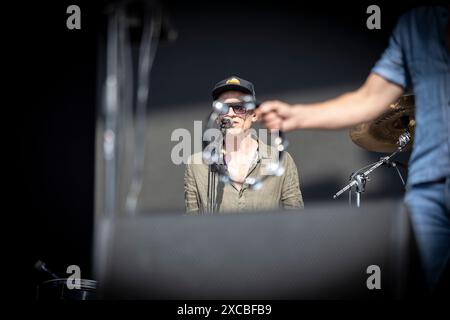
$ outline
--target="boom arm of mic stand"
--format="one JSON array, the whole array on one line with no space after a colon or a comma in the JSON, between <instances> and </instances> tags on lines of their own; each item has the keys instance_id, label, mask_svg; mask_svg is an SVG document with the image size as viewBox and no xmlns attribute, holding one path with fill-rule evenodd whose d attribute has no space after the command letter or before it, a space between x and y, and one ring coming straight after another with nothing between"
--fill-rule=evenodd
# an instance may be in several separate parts
<instances>
[{"instance_id":1,"label":"boom arm of mic stand","mask_svg":"<svg viewBox=\"0 0 450 320\"><path fill-rule=\"evenodd\" d=\"M333 199L335 199L341 195L343 193L355 185L356 185L356 181L352 179L352 181L343 188L336 193L333 197Z\"/></svg>"},{"instance_id":2,"label":"boom arm of mic stand","mask_svg":"<svg viewBox=\"0 0 450 320\"><path fill-rule=\"evenodd\" d=\"M355 178L359 176L357 175L362 175L364 178L368 177L370 173L390 159L394 156L401 151L400 148L392 154L388 156L383 158L361 174L357 174L353 176L352 176L351 180L353 180L347 185L336 193L333 197L334 200L346 191L358 183Z\"/></svg>"},{"instance_id":3,"label":"boom arm of mic stand","mask_svg":"<svg viewBox=\"0 0 450 320\"><path fill-rule=\"evenodd\" d=\"M380 166L384 164L390 164L394 166L401 179L403 184L406 185L401 174L395 163L390 161L390 159L402 151L407 146L411 139L410 133L405 131L399 138L398 142L399 146L395 152L388 156L382 158L372 166L363 173L358 173L361 169L355 172L358 174L352 174L350 183L342 189L336 193L332 198L335 199L348 189L355 185L357 186L358 208L359 206L359 199L360 193L364 191L365 183L367 178L368 181L368 175L373 171Z\"/></svg>"},{"instance_id":4,"label":"boom arm of mic stand","mask_svg":"<svg viewBox=\"0 0 450 320\"><path fill-rule=\"evenodd\" d=\"M368 169L361 174L352 175L351 180L352 180L349 184L339 191L333 196L333 199L335 199L350 188L358 183L358 181L356 181L356 177L358 177L358 175L362 175L365 178L367 178L369 174L375 170L375 169L388 162L393 157L403 150L403 148L399 147L395 152L388 156L381 159Z\"/></svg>"}]
</instances>

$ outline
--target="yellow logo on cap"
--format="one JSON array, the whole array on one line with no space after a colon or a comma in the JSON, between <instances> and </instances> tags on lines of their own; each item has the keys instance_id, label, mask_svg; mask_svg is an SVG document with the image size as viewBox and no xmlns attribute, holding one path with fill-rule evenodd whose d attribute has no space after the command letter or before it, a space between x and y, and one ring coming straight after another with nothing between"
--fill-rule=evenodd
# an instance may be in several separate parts
<instances>
[{"instance_id":1,"label":"yellow logo on cap","mask_svg":"<svg viewBox=\"0 0 450 320\"><path fill-rule=\"evenodd\" d=\"M227 79L226 84L235 84L240 85L240 81L239 80L235 78L232 78L228 80Z\"/></svg>"}]
</instances>

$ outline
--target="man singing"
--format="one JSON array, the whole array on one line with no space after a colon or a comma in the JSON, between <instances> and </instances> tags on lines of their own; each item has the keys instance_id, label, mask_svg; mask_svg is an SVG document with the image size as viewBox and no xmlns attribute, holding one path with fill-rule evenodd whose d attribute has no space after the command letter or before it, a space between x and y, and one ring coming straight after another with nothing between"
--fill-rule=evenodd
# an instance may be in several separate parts
<instances>
[{"instance_id":1,"label":"man singing","mask_svg":"<svg viewBox=\"0 0 450 320\"><path fill-rule=\"evenodd\" d=\"M299 180L296 166L291 156L284 150L281 163L285 170L283 175L266 178L260 189L256 190L252 189L245 181L249 177L260 177L264 172L264 164L271 163L278 160L278 153L258 138L253 135L251 131L252 124L257 120L254 110L247 110L242 102L242 96L251 95L255 100L255 93L253 83L237 77L230 77L217 83L213 89L212 96L214 101L220 101L230 106L227 113L221 116L221 120L225 119L229 124L224 136L222 152L222 164L231 179L231 183L225 183L216 178L213 193L215 206L214 211L226 211L235 212L251 210L265 210L281 208L290 209L303 208L303 201L299 186ZM191 156L186 166L184 183L186 212L203 213L207 212L209 198L208 193L208 176L211 169L208 165L202 162L202 154L198 153Z\"/></svg>"}]
</instances>

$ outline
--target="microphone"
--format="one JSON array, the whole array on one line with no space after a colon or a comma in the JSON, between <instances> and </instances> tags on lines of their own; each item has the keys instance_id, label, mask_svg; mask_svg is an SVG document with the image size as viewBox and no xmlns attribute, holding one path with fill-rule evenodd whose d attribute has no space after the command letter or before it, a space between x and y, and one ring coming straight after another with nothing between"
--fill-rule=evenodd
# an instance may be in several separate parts
<instances>
[{"instance_id":1,"label":"microphone","mask_svg":"<svg viewBox=\"0 0 450 320\"><path fill-rule=\"evenodd\" d=\"M222 118L220 124L220 126L221 130L225 130L230 128L232 125L232 123L230 119L226 118Z\"/></svg>"},{"instance_id":2,"label":"microphone","mask_svg":"<svg viewBox=\"0 0 450 320\"><path fill-rule=\"evenodd\" d=\"M34 266L36 270L37 270L41 272L45 273L51 277L55 279L60 278L59 276L54 273L46 267L45 263L39 260L39 261L36 262Z\"/></svg>"}]
</instances>

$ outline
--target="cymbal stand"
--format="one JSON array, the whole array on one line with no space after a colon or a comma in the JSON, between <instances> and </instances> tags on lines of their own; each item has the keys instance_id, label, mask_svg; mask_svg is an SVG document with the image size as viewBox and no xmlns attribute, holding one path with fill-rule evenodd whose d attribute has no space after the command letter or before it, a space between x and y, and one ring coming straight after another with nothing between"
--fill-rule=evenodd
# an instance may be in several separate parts
<instances>
[{"instance_id":1,"label":"cymbal stand","mask_svg":"<svg viewBox=\"0 0 450 320\"><path fill-rule=\"evenodd\" d=\"M349 190L349 204L351 207L351 193L354 187L356 196L356 206L359 208L361 204L361 195L365 190L365 186L367 181L371 181L369 176L374 170L383 165L387 165L395 168L400 177L404 186L405 184L404 180L397 166L398 162L390 160L399 153L402 152L409 142L411 138L409 133L406 132L400 136L398 142L399 146L396 151L388 156L380 158L380 160L374 163L364 167L360 169L353 173L350 177L350 182L333 196L334 200L346 191Z\"/></svg>"}]
</instances>

